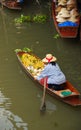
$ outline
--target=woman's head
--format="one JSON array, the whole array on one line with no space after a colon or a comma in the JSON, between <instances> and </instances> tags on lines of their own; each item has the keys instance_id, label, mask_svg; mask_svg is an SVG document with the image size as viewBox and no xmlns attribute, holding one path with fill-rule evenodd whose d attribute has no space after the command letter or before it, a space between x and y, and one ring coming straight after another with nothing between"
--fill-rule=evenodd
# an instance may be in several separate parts
<instances>
[{"instance_id":1,"label":"woman's head","mask_svg":"<svg viewBox=\"0 0 81 130\"><path fill-rule=\"evenodd\" d=\"M55 62L57 60L56 57L55 57L51 54L46 54L46 56L42 61L45 63Z\"/></svg>"}]
</instances>

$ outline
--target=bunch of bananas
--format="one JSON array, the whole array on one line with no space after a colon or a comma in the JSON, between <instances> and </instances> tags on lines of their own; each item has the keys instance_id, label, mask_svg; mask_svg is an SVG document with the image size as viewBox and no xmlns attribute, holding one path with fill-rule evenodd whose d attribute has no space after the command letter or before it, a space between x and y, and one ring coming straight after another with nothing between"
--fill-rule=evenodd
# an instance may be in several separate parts
<instances>
[{"instance_id":1,"label":"bunch of bananas","mask_svg":"<svg viewBox=\"0 0 81 130\"><path fill-rule=\"evenodd\" d=\"M44 68L44 64L41 60L34 56L27 53L24 53L21 58L23 63L25 66L26 67L32 66L33 68L33 72L35 68L35 70L42 69Z\"/></svg>"},{"instance_id":2,"label":"bunch of bananas","mask_svg":"<svg viewBox=\"0 0 81 130\"><path fill-rule=\"evenodd\" d=\"M22 62L25 66L26 67L27 67L33 64L31 62L29 59L30 55L25 53L24 53L21 58Z\"/></svg>"}]
</instances>

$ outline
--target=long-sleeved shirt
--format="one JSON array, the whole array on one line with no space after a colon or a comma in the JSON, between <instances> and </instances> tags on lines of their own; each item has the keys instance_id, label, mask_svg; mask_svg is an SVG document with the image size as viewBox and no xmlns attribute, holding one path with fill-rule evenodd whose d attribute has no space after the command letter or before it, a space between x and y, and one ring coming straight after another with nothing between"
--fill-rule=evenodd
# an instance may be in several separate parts
<instances>
[{"instance_id":1,"label":"long-sleeved shirt","mask_svg":"<svg viewBox=\"0 0 81 130\"><path fill-rule=\"evenodd\" d=\"M46 65L44 69L41 73L37 78L37 80L40 80L45 77L48 77L47 83L50 84L55 84L59 85L66 82L66 78L62 71L61 70L58 64L56 62L56 65L54 65L50 64Z\"/></svg>"}]
</instances>

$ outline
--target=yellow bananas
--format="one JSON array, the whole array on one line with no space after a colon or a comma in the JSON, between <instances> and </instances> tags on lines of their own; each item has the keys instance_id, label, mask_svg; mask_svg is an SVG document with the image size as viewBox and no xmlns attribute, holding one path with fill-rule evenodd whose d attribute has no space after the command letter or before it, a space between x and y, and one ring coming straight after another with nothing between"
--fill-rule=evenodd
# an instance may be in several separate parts
<instances>
[{"instance_id":1,"label":"yellow bananas","mask_svg":"<svg viewBox=\"0 0 81 130\"><path fill-rule=\"evenodd\" d=\"M29 70L33 75L37 75L41 72L44 67L44 63L38 58L33 55L32 55L28 53L24 53L21 58L22 62L23 63L26 68L27 66L27 70L28 68Z\"/></svg>"}]
</instances>

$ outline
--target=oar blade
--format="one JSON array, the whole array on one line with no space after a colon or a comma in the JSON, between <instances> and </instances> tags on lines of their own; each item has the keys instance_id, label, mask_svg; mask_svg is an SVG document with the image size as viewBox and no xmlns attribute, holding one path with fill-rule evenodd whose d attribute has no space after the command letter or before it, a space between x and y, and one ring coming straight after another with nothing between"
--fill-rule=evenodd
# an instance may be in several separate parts
<instances>
[{"instance_id":1,"label":"oar blade","mask_svg":"<svg viewBox=\"0 0 81 130\"><path fill-rule=\"evenodd\" d=\"M40 110L41 111L43 112L46 111L46 106L45 102L41 105Z\"/></svg>"},{"instance_id":2,"label":"oar blade","mask_svg":"<svg viewBox=\"0 0 81 130\"><path fill-rule=\"evenodd\" d=\"M45 99L46 87L46 77L44 80L44 85L43 94L42 101L40 109L40 111L45 111L46 109Z\"/></svg>"}]
</instances>

